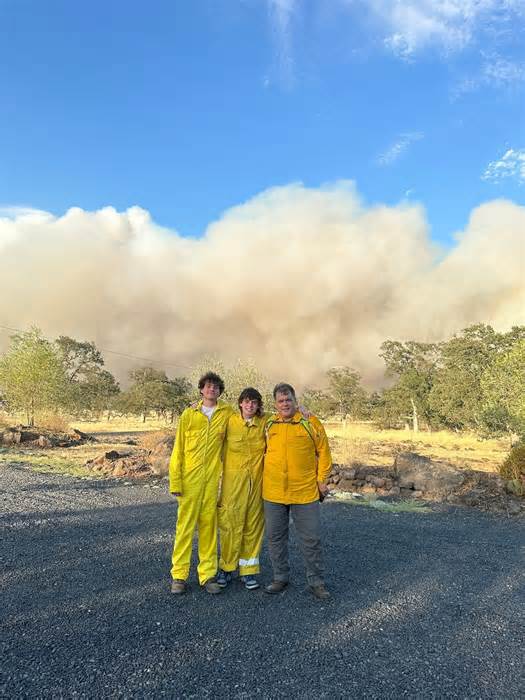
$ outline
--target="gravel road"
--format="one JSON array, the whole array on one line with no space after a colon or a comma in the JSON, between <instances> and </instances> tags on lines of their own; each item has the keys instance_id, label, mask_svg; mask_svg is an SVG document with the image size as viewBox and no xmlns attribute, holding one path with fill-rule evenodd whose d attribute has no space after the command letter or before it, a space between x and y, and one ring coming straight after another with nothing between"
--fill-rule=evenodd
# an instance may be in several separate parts
<instances>
[{"instance_id":1,"label":"gravel road","mask_svg":"<svg viewBox=\"0 0 525 700\"><path fill-rule=\"evenodd\" d=\"M21 466L9 466L0 472L2 620L0 696L12 698L68 697L279 698L523 698L524 562L525 522L463 509L420 514L390 514L333 501L322 506L328 581L334 599L320 603L305 592L301 562L293 546L292 567L293 585L280 597L245 591L237 581L224 595L211 597L199 589L193 577L190 594L179 599L169 593L169 563L176 510L164 486L127 485L114 481L97 482L32 472ZM265 579L270 578L266 552L262 553Z\"/></svg>"}]
</instances>

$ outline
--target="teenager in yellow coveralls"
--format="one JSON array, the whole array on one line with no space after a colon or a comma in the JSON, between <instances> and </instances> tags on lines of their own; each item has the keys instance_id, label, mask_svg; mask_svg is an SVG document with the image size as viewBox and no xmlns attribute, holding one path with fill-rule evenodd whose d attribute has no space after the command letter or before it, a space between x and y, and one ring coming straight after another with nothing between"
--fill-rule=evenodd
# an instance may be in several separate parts
<instances>
[{"instance_id":1,"label":"teenager in yellow coveralls","mask_svg":"<svg viewBox=\"0 0 525 700\"><path fill-rule=\"evenodd\" d=\"M255 388L245 388L238 398L240 413L234 413L228 420L224 447L223 474L218 513L221 552L217 582L220 587L224 588L232 581L232 574L238 567L241 579L248 590L259 589L259 584L255 576L260 571L259 556L262 545L264 530L264 519L262 495L262 475L265 446L265 427L267 418L262 411L262 396Z\"/></svg>"},{"instance_id":2,"label":"teenager in yellow coveralls","mask_svg":"<svg viewBox=\"0 0 525 700\"><path fill-rule=\"evenodd\" d=\"M169 467L170 492L177 497L178 505L176 529L171 568L172 582L171 591L176 594L182 594L186 592L191 560L193 535L198 529L198 582L209 593L215 594L222 592L215 579L218 567L217 554L217 506L219 486L222 470L222 452L227 423L233 412L232 407L218 398L224 391L224 381L216 374L209 372L199 379L198 385L202 398L196 406L185 409L181 415Z\"/></svg>"}]
</instances>

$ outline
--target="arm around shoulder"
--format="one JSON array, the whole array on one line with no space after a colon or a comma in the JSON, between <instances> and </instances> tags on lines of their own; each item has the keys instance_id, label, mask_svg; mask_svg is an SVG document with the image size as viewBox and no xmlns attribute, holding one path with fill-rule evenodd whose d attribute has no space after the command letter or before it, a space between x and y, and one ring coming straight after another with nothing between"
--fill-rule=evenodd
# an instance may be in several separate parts
<instances>
[{"instance_id":1,"label":"arm around shoulder","mask_svg":"<svg viewBox=\"0 0 525 700\"><path fill-rule=\"evenodd\" d=\"M315 439L318 458L317 473L317 480L322 483L327 479L332 467L332 458L327 435L323 425L317 417L311 416L309 419L315 429Z\"/></svg>"}]
</instances>

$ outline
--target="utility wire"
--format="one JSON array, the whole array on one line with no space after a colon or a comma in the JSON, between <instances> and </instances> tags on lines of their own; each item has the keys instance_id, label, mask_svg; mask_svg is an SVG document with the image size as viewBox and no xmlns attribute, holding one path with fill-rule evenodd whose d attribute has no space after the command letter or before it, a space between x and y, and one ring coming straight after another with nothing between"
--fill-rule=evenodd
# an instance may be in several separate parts
<instances>
[{"instance_id":1,"label":"utility wire","mask_svg":"<svg viewBox=\"0 0 525 700\"><path fill-rule=\"evenodd\" d=\"M131 359L163 365L193 370L195 368L190 366L169 362L164 362L150 358L146 358L103 348L97 348L102 352L111 354ZM0 325L0 330L21 333L28 332L23 330L2 325Z\"/></svg>"}]
</instances>

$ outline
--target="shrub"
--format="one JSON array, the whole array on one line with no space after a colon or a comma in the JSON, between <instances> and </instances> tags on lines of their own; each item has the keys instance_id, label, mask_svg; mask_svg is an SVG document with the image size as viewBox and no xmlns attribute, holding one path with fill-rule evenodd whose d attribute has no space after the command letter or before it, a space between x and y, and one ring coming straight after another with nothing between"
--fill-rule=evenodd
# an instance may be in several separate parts
<instances>
[{"instance_id":1,"label":"shrub","mask_svg":"<svg viewBox=\"0 0 525 700\"><path fill-rule=\"evenodd\" d=\"M54 433L66 433L69 429L69 422L67 418L60 414L55 412L39 412L37 416L37 423L39 427L47 429Z\"/></svg>"},{"instance_id":2,"label":"shrub","mask_svg":"<svg viewBox=\"0 0 525 700\"><path fill-rule=\"evenodd\" d=\"M521 496L525 495L525 442L520 442L512 448L509 454L499 469L500 474L507 482L511 482L509 485L514 493Z\"/></svg>"}]
</instances>

